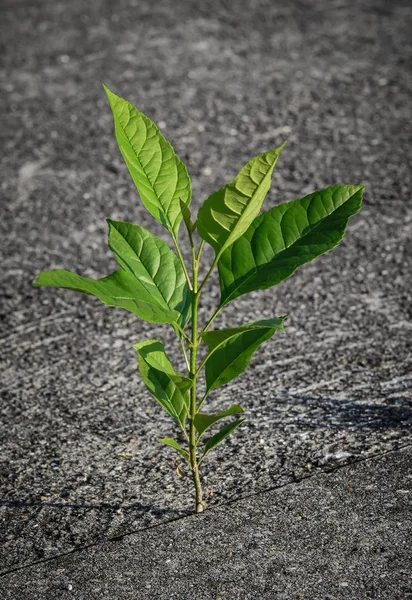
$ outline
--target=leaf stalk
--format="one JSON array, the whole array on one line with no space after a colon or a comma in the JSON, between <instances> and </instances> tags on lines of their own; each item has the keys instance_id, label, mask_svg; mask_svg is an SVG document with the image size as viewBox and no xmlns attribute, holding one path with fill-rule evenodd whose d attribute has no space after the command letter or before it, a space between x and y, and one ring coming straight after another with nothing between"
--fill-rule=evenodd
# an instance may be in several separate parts
<instances>
[{"instance_id":1,"label":"leaf stalk","mask_svg":"<svg viewBox=\"0 0 412 600\"><path fill-rule=\"evenodd\" d=\"M176 237L172 232L171 234L172 238L179 258L188 284L189 289L192 291L192 285L183 256L177 241Z\"/></svg>"}]
</instances>

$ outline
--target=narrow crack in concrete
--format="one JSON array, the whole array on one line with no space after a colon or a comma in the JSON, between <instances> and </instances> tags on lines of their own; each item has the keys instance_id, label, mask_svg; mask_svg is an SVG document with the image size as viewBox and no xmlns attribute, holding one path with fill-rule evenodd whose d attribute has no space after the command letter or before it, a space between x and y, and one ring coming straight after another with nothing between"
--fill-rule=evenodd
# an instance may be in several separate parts
<instances>
[{"instance_id":1,"label":"narrow crack in concrete","mask_svg":"<svg viewBox=\"0 0 412 600\"><path fill-rule=\"evenodd\" d=\"M81 547L36 561L22 565L16 566L6 571L0 572L0 578L15 572L27 569L37 565L45 563L79 552L90 549L108 542L118 541L126 537L140 533L151 529L155 529L183 519L195 517L202 517L205 513L198 514L194 513L190 513L139 529L134 530L117 537L107 538L101 538L95 542L85 545ZM370 460L376 459L389 454L401 451L412 446L412 442L400 447L357 459L326 470L320 470L315 473L305 475L290 482L277 486L270 487L259 491L237 497L214 506L210 507L207 512L235 503L242 500L287 487L296 485L308 479L317 477L324 474L328 475L332 474L341 469L352 465Z\"/></svg>"}]
</instances>

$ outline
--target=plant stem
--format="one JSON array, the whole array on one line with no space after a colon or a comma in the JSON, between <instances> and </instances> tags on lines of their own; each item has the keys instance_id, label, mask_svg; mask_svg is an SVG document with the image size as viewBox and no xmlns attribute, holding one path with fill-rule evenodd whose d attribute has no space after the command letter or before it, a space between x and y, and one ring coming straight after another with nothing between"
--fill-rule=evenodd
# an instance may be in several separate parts
<instances>
[{"instance_id":1,"label":"plant stem","mask_svg":"<svg viewBox=\"0 0 412 600\"><path fill-rule=\"evenodd\" d=\"M218 315L222 309L224 305L220 305L215 311L205 327L201 333L203 333L207 331L214 320Z\"/></svg>"},{"instance_id":2,"label":"plant stem","mask_svg":"<svg viewBox=\"0 0 412 600\"><path fill-rule=\"evenodd\" d=\"M189 446L190 460L196 496L195 504L197 513L203 511L202 496L202 492L197 461L196 444L196 432L194 424L194 418L196 411L196 404L197 400L196 391L196 381L197 377L196 368L196 356L198 343L197 338L197 324L198 310L199 294L197 290L198 268L198 263L196 259L193 260L193 280L192 303L192 345L190 349L190 377L194 380L190 392L190 417Z\"/></svg>"},{"instance_id":3,"label":"plant stem","mask_svg":"<svg viewBox=\"0 0 412 600\"><path fill-rule=\"evenodd\" d=\"M192 285L190 279L184 259L179 246L176 238L174 234L172 232L172 238L179 258L188 284L189 289L192 290Z\"/></svg>"},{"instance_id":4,"label":"plant stem","mask_svg":"<svg viewBox=\"0 0 412 600\"><path fill-rule=\"evenodd\" d=\"M196 256L198 263L200 260L200 259L203 248L205 241L202 239L198 250L197 257Z\"/></svg>"},{"instance_id":5,"label":"plant stem","mask_svg":"<svg viewBox=\"0 0 412 600\"><path fill-rule=\"evenodd\" d=\"M219 255L216 255L214 260L213 261L211 266L200 286L198 291L199 293L200 294L202 290L217 264L218 261L220 257L220 253Z\"/></svg>"},{"instance_id":6,"label":"plant stem","mask_svg":"<svg viewBox=\"0 0 412 600\"><path fill-rule=\"evenodd\" d=\"M190 366L183 338L180 338L180 342L182 350L183 355L185 360L188 373L190 374Z\"/></svg>"},{"instance_id":7,"label":"plant stem","mask_svg":"<svg viewBox=\"0 0 412 600\"><path fill-rule=\"evenodd\" d=\"M190 344L191 342L190 338L188 337L180 325L176 322L173 323L180 332L185 340Z\"/></svg>"},{"instance_id":8,"label":"plant stem","mask_svg":"<svg viewBox=\"0 0 412 600\"><path fill-rule=\"evenodd\" d=\"M199 412L208 395L208 392L206 392L203 397L198 406L197 407L197 412Z\"/></svg>"}]
</instances>

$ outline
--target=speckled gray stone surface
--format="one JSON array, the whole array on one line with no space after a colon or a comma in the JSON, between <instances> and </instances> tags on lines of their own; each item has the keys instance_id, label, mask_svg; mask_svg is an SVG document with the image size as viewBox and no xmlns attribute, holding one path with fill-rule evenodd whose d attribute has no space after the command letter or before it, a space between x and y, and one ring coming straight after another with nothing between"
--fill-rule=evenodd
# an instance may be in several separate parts
<instances>
[{"instance_id":1,"label":"speckled gray stone surface","mask_svg":"<svg viewBox=\"0 0 412 600\"><path fill-rule=\"evenodd\" d=\"M266 207L335 183L366 183L365 208L352 222L340 248L305 267L279 287L242 298L228 306L216 325L228 325L289 313L287 335L278 335L260 350L243 376L210 397L210 411L239 401L246 409L249 420L203 464L204 486L214 491L208 503L216 507L247 494L286 484L356 459L379 454L406 444L411 436L412 242L411 161L412 15L408 1L356 0L217 2L110 0L1 1L1 144L4 151L0 167L2 259L0 300L1 370L1 571L6 571L106 538L111 538L183 515L192 510L191 480L176 477L173 453L157 444L157 438L177 433L172 423L158 411L138 376L132 343L151 337L163 339L181 366L170 329L139 322L129 314L103 307L98 301L68 292L31 288L31 283L40 270L63 267L95 278L111 272L116 264L106 245L106 217L140 223L165 239L165 232L143 209L115 144L111 115L99 81L130 100L157 122L189 168L193 184L195 210L208 194L232 177L251 156L289 140L278 165ZM217 302L219 290L215 279L203 305L202 320Z\"/></svg>"},{"instance_id":2,"label":"speckled gray stone surface","mask_svg":"<svg viewBox=\"0 0 412 600\"><path fill-rule=\"evenodd\" d=\"M410 600L412 596L410 567L412 559L411 482L412 445L402 450L394 451L341 468L330 474L319 474L302 482L289 484L282 488L212 509L202 515L189 517L116 540L20 570L1 578L4 600L43 600L51 598L89 600L193 600L298 600Z\"/></svg>"}]
</instances>

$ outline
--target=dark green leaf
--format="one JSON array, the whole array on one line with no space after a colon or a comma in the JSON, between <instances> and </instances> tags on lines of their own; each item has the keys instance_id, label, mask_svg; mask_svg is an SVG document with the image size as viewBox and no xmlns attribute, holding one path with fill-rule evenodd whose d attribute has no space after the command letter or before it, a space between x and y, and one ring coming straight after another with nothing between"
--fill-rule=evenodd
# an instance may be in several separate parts
<instances>
[{"instance_id":1,"label":"dark green leaf","mask_svg":"<svg viewBox=\"0 0 412 600\"><path fill-rule=\"evenodd\" d=\"M184 203L189 204L191 199L191 183L185 166L176 155L171 145L165 139L157 127L149 118L139 111L130 103L117 96L104 86L114 117L116 139L123 157L143 203L152 215L176 237L182 217L180 206L180 198Z\"/></svg>"},{"instance_id":2,"label":"dark green leaf","mask_svg":"<svg viewBox=\"0 0 412 600\"><path fill-rule=\"evenodd\" d=\"M262 154L247 163L233 180L208 198L199 210L197 224L199 235L214 248L217 256L218 256L247 230L249 226L259 213L266 195L270 187L272 174L280 153L285 145L276 149Z\"/></svg>"},{"instance_id":3,"label":"dark green leaf","mask_svg":"<svg viewBox=\"0 0 412 600\"><path fill-rule=\"evenodd\" d=\"M221 289L221 306L242 295L255 290L266 289L282 281L294 273L297 268L334 248L342 240L349 218L357 213L361 207L364 186L345 185L330 187L297 200L276 206L256 219L239 239L222 254L218 264Z\"/></svg>"},{"instance_id":4,"label":"dark green leaf","mask_svg":"<svg viewBox=\"0 0 412 600\"><path fill-rule=\"evenodd\" d=\"M62 288L95 296L107 305L124 309L149 322L156 323L173 323L179 318L179 314L174 310L169 309L166 304L160 305L140 282L132 275L122 270L116 271L107 277L97 280L90 279L64 270L57 270L41 273L34 284L37 288L41 286Z\"/></svg>"},{"instance_id":5,"label":"dark green leaf","mask_svg":"<svg viewBox=\"0 0 412 600\"><path fill-rule=\"evenodd\" d=\"M205 363L206 381L206 393L219 386L226 384L245 370L258 347L265 341L272 337L276 331L284 331L283 322L286 317L259 321L235 328L207 332L200 335L208 346L209 353Z\"/></svg>"},{"instance_id":6,"label":"dark green leaf","mask_svg":"<svg viewBox=\"0 0 412 600\"><path fill-rule=\"evenodd\" d=\"M238 405L233 405L227 410L213 415L202 413L197 413L194 418L194 424L196 429L199 434L199 437L210 427L216 422L226 417L236 414L244 413L244 409Z\"/></svg>"},{"instance_id":7,"label":"dark green leaf","mask_svg":"<svg viewBox=\"0 0 412 600\"><path fill-rule=\"evenodd\" d=\"M180 206L183 217L183 219L190 236L194 231L196 228L196 223L193 223L191 219L191 213L189 208L181 199L180 202Z\"/></svg>"},{"instance_id":8,"label":"dark green leaf","mask_svg":"<svg viewBox=\"0 0 412 600\"><path fill-rule=\"evenodd\" d=\"M180 260L164 242L139 225L123 222L117 222L108 219L109 229L109 247L114 253L121 268L127 272L132 274L147 291L154 301L166 310L177 311L180 315L178 322L183 327L187 322L190 314L191 296Z\"/></svg>"},{"instance_id":9,"label":"dark green leaf","mask_svg":"<svg viewBox=\"0 0 412 600\"><path fill-rule=\"evenodd\" d=\"M138 358L139 371L143 380L154 399L160 404L169 415L173 418L184 428L184 423L188 412L189 400L188 391L192 384L191 380L175 372L165 352L163 343L157 340L149 340L134 345Z\"/></svg>"},{"instance_id":10,"label":"dark green leaf","mask_svg":"<svg viewBox=\"0 0 412 600\"><path fill-rule=\"evenodd\" d=\"M240 425L246 420L244 419L240 419L226 425L220 429L220 431L210 438L205 445L203 454L201 460L208 454L208 452L218 445L226 438Z\"/></svg>"},{"instance_id":11,"label":"dark green leaf","mask_svg":"<svg viewBox=\"0 0 412 600\"><path fill-rule=\"evenodd\" d=\"M182 449L178 442L171 438L163 438L158 440L160 444L161 443L169 446L176 450L190 465L190 457L188 452Z\"/></svg>"}]
</instances>

